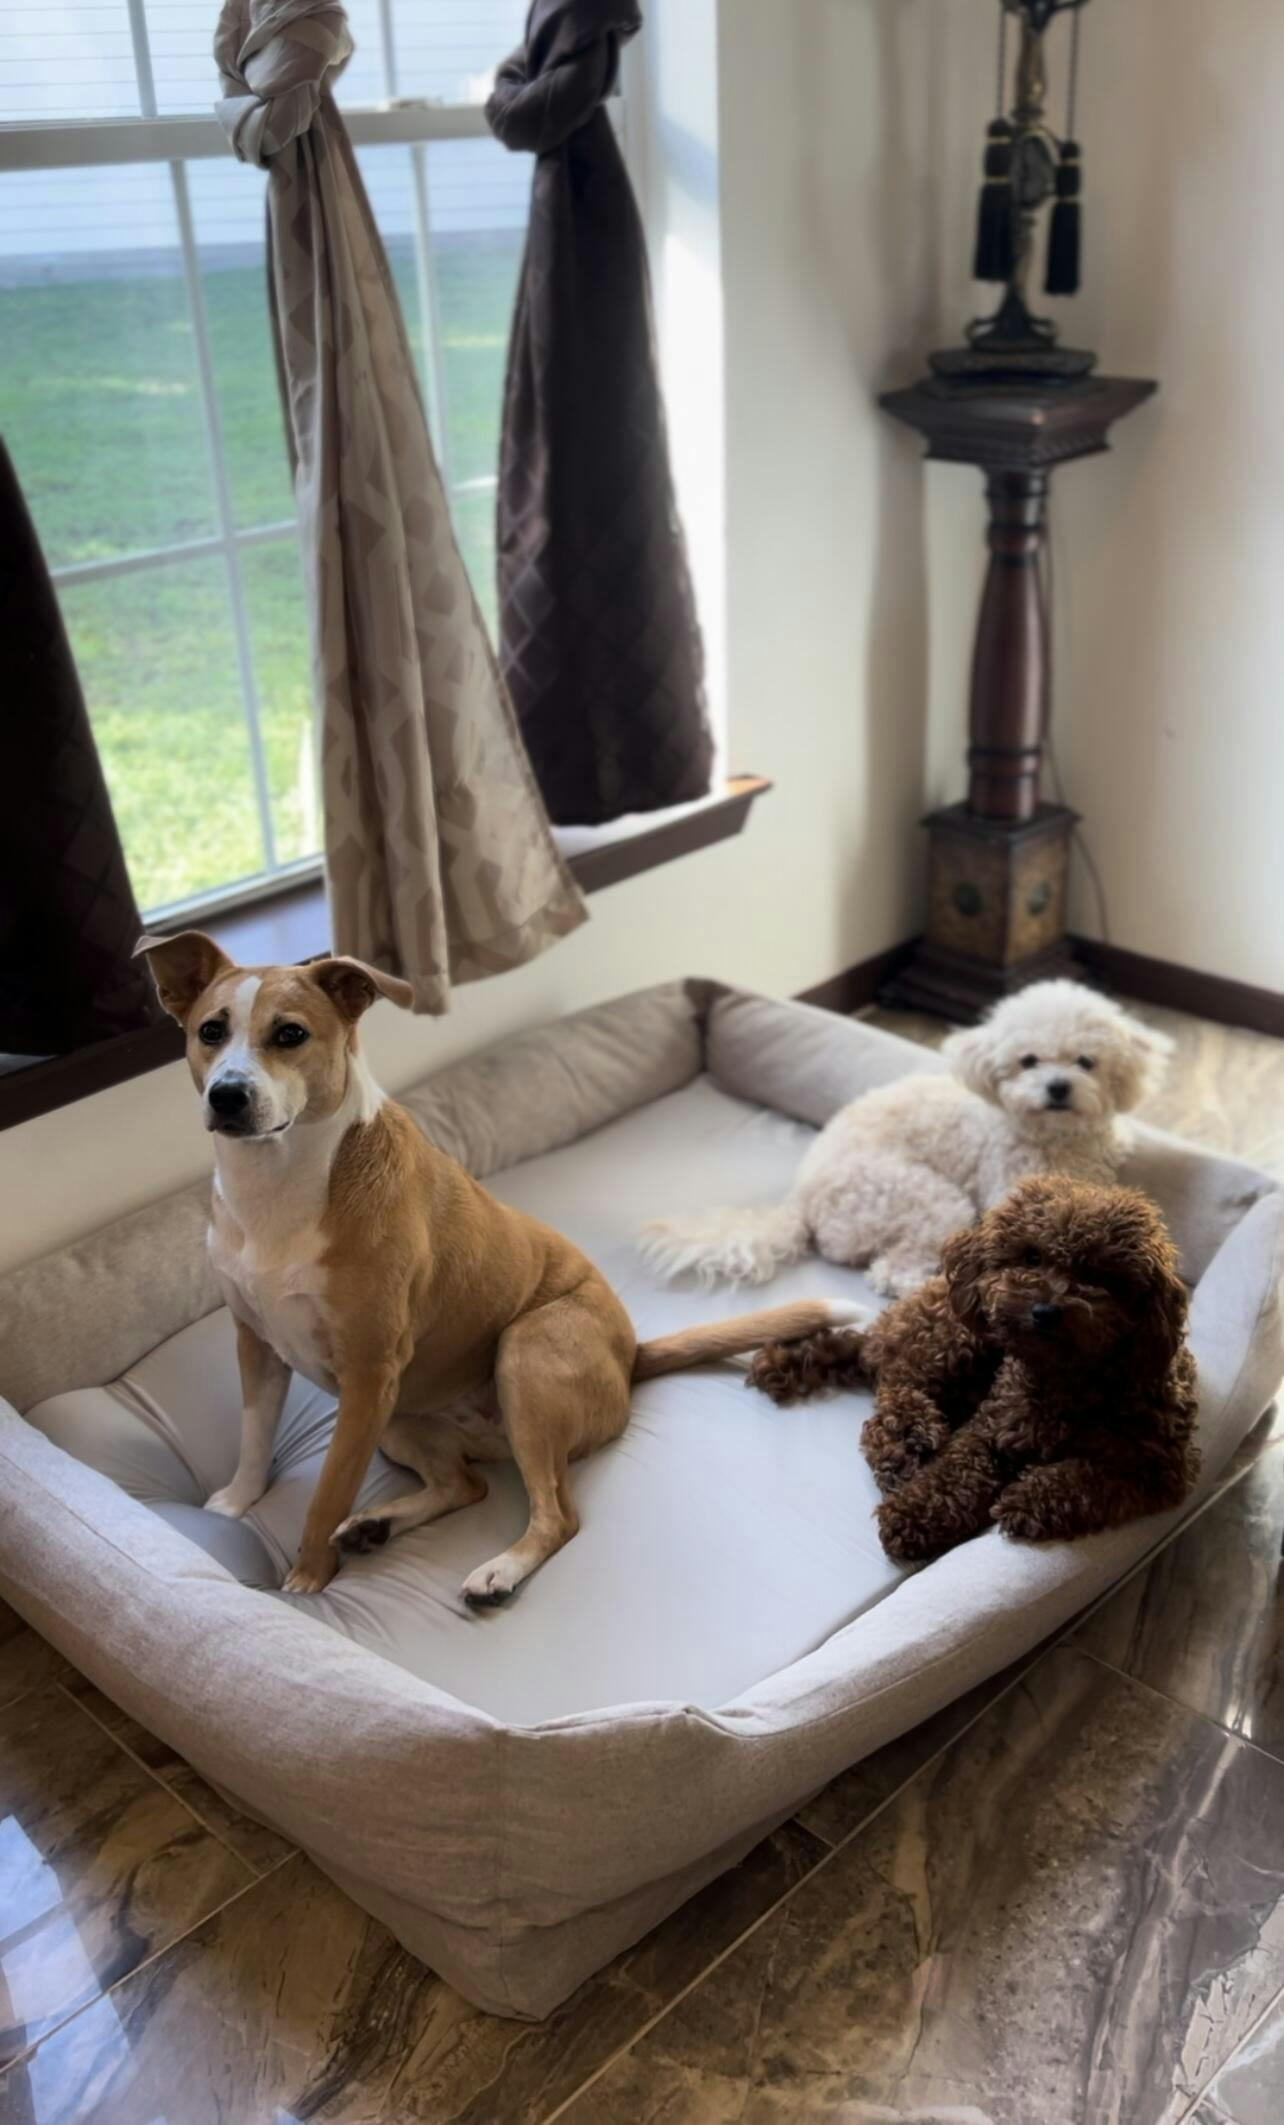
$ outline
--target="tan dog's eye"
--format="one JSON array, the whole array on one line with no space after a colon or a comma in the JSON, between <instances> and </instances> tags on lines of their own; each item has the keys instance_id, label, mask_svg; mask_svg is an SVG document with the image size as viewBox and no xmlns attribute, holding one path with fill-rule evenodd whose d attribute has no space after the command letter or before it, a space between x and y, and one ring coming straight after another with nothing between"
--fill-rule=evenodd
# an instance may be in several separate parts
<instances>
[{"instance_id":1,"label":"tan dog's eye","mask_svg":"<svg viewBox=\"0 0 1284 2125\"><path fill-rule=\"evenodd\" d=\"M1077 1063L1080 1068L1085 1071L1092 1071L1096 1066L1095 1059L1088 1056L1082 1055L1077 1058Z\"/></svg>"},{"instance_id":2,"label":"tan dog's eye","mask_svg":"<svg viewBox=\"0 0 1284 2125\"><path fill-rule=\"evenodd\" d=\"M1024 1265L1030 1267L1041 1267L1043 1260L1042 1252L1036 1246L1025 1249L1023 1256Z\"/></svg>"},{"instance_id":3,"label":"tan dog's eye","mask_svg":"<svg viewBox=\"0 0 1284 2125\"><path fill-rule=\"evenodd\" d=\"M282 1048L293 1048L299 1046L310 1037L307 1028L298 1023L288 1022L278 1026L273 1036L273 1044Z\"/></svg>"},{"instance_id":4,"label":"tan dog's eye","mask_svg":"<svg viewBox=\"0 0 1284 2125\"><path fill-rule=\"evenodd\" d=\"M223 1020L213 1019L202 1023L198 1029L198 1037L202 1044L212 1047L221 1044L226 1030Z\"/></svg>"},{"instance_id":5,"label":"tan dog's eye","mask_svg":"<svg viewBox=\"0 0 1284 2125\"><path fill-rule=\"evenodd\" d=\"M1038 1055L1030 1054L1020 1058L1020 1067L1024 1070L1030 1069L1036 1067L1038 1063Z\"/></svg>"}]
</instances>

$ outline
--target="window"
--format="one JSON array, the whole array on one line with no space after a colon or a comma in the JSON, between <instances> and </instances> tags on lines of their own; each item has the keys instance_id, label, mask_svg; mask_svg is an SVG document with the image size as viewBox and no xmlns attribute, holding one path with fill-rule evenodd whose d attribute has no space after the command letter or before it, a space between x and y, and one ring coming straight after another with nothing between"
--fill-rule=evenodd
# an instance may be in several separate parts
<instances>
[{"instance_id":1,"label":"window","mask_svg":"<svg viewBox=\"0 0 1284 2125\"><path fill-rule=\"evenodd\" d=\"M139 902L152 918L250 896L316 870L319 833L305 612L264 285L264 174L235 163L214 117L213 0L0 0L0 419L59 591ZM358 50L336 86L399 288L459 540L481 604L494 623L493 514L503 364L529 190L529 165L490 140L481 108L495 64L521 39L525 0L353 0L347 11Z\"/></svg>"}]
</instances>

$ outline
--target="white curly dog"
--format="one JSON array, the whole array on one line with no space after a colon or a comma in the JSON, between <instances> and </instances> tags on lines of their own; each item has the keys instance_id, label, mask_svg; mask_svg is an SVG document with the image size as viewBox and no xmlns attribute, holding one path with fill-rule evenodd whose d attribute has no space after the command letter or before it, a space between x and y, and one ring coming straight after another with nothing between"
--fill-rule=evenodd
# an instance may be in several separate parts
<instances>
[{"instance_id":1,"label":"white curly dog","mask_svg":"<svg viewBox=\"0 0 1284 2125\"><path fill-rule=\"evenodd\" d=\"M1132 1018L1110 999L1066 979L1037 983L1000 1002L978 1027L950 1036L941 1049L951 1074L914 1074L861 1095L834 1115L809 1149L790 1197L779 1206L719 1210L651 1223L641 1238L642 1253L651 1269L666 1279L693 1272L703 1281L759 1284L812 1251L839 1265L866 1268L873 1287L889 1297L907 1293L937 1271L942 1245L1028 1175L1057 1174L1099 1184L1113 1181L1129 1145L1118 1115L1135 1106L1159 1081L1172 1042Z\"/></svg>"}]
</instances>

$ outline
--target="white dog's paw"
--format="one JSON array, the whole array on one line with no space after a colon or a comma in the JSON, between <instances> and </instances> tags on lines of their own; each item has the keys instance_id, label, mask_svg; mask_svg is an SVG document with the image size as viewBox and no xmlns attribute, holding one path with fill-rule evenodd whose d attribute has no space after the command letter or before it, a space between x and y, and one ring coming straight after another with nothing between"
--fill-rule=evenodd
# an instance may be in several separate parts
<instances>
[{"instance_id":1,"label":"white dog's paw","mask_svg":"<svg viewBox=\"0 0 1284 2125\"><path fill-rule=\"evenodd\" d=\"M886 1254L876 1257L871 1263L867 1273L870 1284L880 1295L890 1298L906 1296L918 1288L935 1273L937 1265L907 1256Z\"/></svg>"},{"instance_id":2,"label":"white dog's paw","mask_svg":"<svg viewBox=\"0 0 1284 2125\"><path fill-rule=\"evenodd\" d=\"M510 1557L503 1555L478 1568L463 1582L462 1593L464 1601L475 1607L498 1606L509 1598L521 1582L522 1570Z\"/></svg>"},{"instance_id":3,"label":"white dog's paw","mask_svg":"<svg viewBox=\"0 0 1284 2125\"><path fill-rule=\"evenodd\" d=\"M263 1492L244 1486L239 1486L234 1482L214 1492L205 1502L205 1510L237 1520L257 1502Z\"/></svg>"}]
</instances>

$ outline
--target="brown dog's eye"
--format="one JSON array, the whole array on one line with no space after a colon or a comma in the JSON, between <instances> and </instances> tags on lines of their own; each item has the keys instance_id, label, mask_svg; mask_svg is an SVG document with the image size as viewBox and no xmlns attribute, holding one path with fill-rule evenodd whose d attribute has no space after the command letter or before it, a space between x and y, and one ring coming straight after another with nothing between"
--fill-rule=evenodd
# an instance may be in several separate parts
<instances>
[{"instance_id":1,"label":"brown dog's eye","mask_svg":"<svg viewBox=\"0 0 1284 2125\"><path fill-rule=\"evenodd\" d=\"M282 1048L293 1048L299 1046L310 1037L307 1028L295 1022L287 1022L278 1027L273 1036L273 1044Z\"/></svg>"},{"instance_id":2,"label":"brown dog's eye","mask_svg":"<svg viewBox=\"0 0 1284 2125\"><path fill-rule=\"evenodd\" d=\"M202 1044L213 1047L221 1043L224 1037L225 1027L223 1020L212 1019L202 1023L198 1029L198 1037Z\"/></svg>"},{"instance_id":3,"label":"brown dog's eye","mask_svg":"<svg viewBox=\"0 0 1284 2125\"><path fill-rule=\"evenodd\" d=\"M1095 1058L1082 1055L1077 1058L1078 1066L1085 1071L1091 1071L1096 1067Z\"/></svg>"},{"instance_id":4,"label":"brown dog's eye","mask_svg":"<svg viewBox=\"0 0 1284 2125\"><path fill-rule=\"evenodd\" d=\"M1036 1067L1038 1063L1038 1056L1030 1054L1020 1058L1020 1067L1024 1070L1030 1069Z\"/></svg>"},{"instance_id":5,"label":"brown dog's eye","mask_svg":"<svg viewBox=\"0 0 1284 2125\"><path fill-rule=\"evenodd\" d=\"M1036 1268L1042 1265L1043 1257L1039 1248L1031 1247L1024 1250L1023 1261L1026 1266Z\"/></svg>"}]
</instances>

